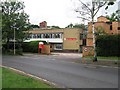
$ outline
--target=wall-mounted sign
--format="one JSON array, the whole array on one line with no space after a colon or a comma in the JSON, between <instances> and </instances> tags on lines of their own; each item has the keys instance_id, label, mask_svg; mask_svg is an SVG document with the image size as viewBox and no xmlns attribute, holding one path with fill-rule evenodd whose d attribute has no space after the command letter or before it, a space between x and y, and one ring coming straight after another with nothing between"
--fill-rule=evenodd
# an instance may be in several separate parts
<instances>
[{"instance_id":1,"label":"wall-mounted sign","mask_svg":"<svg viewBox=\"0 0 120 90\"><path fill-rule=\"evenodd\" d=\"M87 52L87 48L84 48L84 51Z\"/></svg>"},{"instance_id":2,"label":"wall-mounted sign","mask_svg":"<svg viewBox=\"0 0 120 90\"><path fill-rule=\"evenodd\" d=\"M78 40L75 38L66 38L66 40Z\"/></svg>"}]
</instances>

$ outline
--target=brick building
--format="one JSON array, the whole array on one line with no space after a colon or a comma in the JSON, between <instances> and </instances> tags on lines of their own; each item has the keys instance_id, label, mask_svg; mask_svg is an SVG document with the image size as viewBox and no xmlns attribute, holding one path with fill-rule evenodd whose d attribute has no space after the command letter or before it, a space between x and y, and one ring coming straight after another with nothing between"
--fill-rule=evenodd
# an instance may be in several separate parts
<instances>
[{"instance_id":1,"label":"brick building","mask_svg":"<svg viewBox=\"0 0 120 90\"><path fill-rule=\"evenodd\" d=\"M111 35L116 34L120 34L120 22L115 22L117 21L113 22L109 22L111 21L109 20L105 17L103 16L101 16L97 18L97 22L94 23L95 30L96 34L102 35L103 34L110 34ZM85 56L90 54L93 55L93 48L92 50L93 46L93 37L92 28L92 24L90 21L88 24L88 31L87 38L86 47L83 48L83 55Z\"/></svg>"}]
</instances>

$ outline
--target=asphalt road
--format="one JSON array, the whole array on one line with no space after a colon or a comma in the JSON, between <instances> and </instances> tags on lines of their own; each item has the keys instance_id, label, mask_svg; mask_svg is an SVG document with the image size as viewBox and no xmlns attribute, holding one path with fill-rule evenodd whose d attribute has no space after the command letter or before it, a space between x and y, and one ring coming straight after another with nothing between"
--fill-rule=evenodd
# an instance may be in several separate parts
<instances>
[{"instance_id":1,"label":"asphalt road","mask_svg":"<svg viewBox=\"0 0 120 90\"><path fill-rule=\"evenodd\" d=\"M104 67L97 67L90 65L85 65L78 63L71 62L70 60L76 60L80 58L80 56L78 55L26 55L24 56L3 56L2 62L3 64L4 65L18 69L23 71L40 77L46 79L59 85L62 86L69 88L117 88L118 86L118 69L114 68Z\"/></svg>"}]
</instances>

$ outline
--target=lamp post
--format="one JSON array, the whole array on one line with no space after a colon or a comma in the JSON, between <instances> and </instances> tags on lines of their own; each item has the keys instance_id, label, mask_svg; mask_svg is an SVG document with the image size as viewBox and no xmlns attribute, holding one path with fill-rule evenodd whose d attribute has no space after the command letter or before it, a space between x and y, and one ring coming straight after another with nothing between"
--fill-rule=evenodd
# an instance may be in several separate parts
<instances>
[{"instance_id":1,"label":"lamp post","mask_svg":"<svg viewBox=\"0 0 120 90\"><path fill-rule=\"evenodd\" d=\"M14 56L16 53L15 42L16 41L15 37L16 39L15 34L16 36L15 32L16 26L15 28L16 24L15 21L12 27L14 31L14 39L13 37L14 45Z\"/></svg>"},{"instance_id":2,"label":"lamp post","mask_svg":"<svg viewBox=\"0 0 120 90\"><path fill-rule=\"evenodd\" d=\"M15 45L15 26L14 29L14 56L16 54Z\"/></svg>"}]
</instances>

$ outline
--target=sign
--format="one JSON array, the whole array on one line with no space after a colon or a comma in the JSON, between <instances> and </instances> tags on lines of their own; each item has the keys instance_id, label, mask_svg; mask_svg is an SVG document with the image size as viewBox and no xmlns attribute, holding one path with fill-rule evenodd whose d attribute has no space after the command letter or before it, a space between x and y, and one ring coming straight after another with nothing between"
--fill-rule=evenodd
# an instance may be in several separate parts
<instances>
[{"instance_id":1,"label":"sign","mask_svg":"<svg viewBox=\"0 0 120 90\"><path fill-rule=\"evenodd\" d=\"M75 38L66 38L66 40L78 40Z\"/></svg>"},{"instance_id":2,"label":"sign","mask_svg":"<svg viewBox=\"0 0 120 90\"><path fill-rule=\"evenodd\" d=\"M84 48L84 51L87 52L87 48Z\"/></svg>"},{"instance_id":3,"label":"sign","mask_svg":"<svg viewBox=\"0 0 120 90\"><path fill-rule=\"evenodd\" d=\"M44 43L43 42L39 42L38 48L44 48Z\"/></svg>"}]
</instances>

